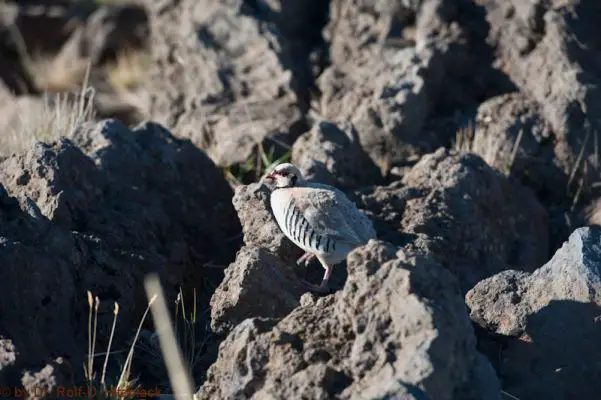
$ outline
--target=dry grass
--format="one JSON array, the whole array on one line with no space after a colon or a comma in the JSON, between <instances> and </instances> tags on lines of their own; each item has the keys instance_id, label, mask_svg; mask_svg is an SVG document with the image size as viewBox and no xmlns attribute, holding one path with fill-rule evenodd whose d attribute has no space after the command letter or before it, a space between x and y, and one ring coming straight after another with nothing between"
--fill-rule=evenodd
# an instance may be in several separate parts
<instances>
[{"instance_id":1,"label":"dry grass","mask_svg":"<svg viewBox=\"0 0 601 400\"><path fill-rule=\"evenodd\" d=\"M211 332L209 323L206 318L209 314L207 309L203 312L198 309L198 300L194 289L191 302L184 297L181 287L175 303L173 327L175 338L181 349L185 365L190 371L194 371L206 355L206 346L211 338ZM164 357L161 349L160 336L158 331L142 330L142 340L139 342L137 355L144 364L146 370L151 371L155 384L159 387L166 388L170 387L169 375Z\"/></svg>"},{"instance_id":2,"label":"dry grass","mask_svg":"<svg viewBox=\"0 0 601 400\"><path fill-rule=\"evenodd\" d=\"M9 27L16 42L16 47L26 72L35 87L43 93L41 97L29 96L20 97L11 104L3 105L4 119L0 125L4 134L0 138L0 156L22 151L37 141L52 141L62 136L69 137L80 123L94 119L94 107L108 107L109 113L114 107L118 110L132 108L144 113L147 108L146 100L139 89L145 81L149 63L149 59L146 53L133 50L123 50L117 56L115 61L101 66L93 66L90 59L77 57L78 52L73 49L76 42L67 42L57 54L52 55L28 49L19 30L14 26ZM92 88L91 75L95 83L101 83L102 89Z\"/></svg>"},{"instance_id":3,"label":"dry grass","mask_svg":"<svg viewBox=\"0 0 601 400\"><path fill-rule=\"evenodd\" d=\"M2 131L0 138L0 156L5 156L15 153L21 153L37 141L50 142L62 137L70 137L81 123L95 119L95 109L114 105L118 110L132 107L143 113L147 110L146 99L136 89L141 87L146 78L149 60L145 53L133 51L124 51L118 54L116 61L102 66L102 71L95 71L95 76L100 72L106 86L107 93L99 92L91 85L90 78L92 70L91 60L74 58L68 42L57 55L29 52L19 31L12 25L12 31L20 57L27 73L31 78L35 87L43 93L40 97L32 96L21 96L15 100L9 99L2 107L4 114L0 127Z\"/></svg>"},{"instance_id":4,"label":"dry grass","mask_svg":"<svg viewBox=\"0 0 601 400\"><path fill-rule=\"evenodd\" d=\"M64 50L54 56L46 55L39 53L30 56L27 52L22 52L21 56L28 74L33 80L35 87L42 91L55 93L70 92L79 88L89 74L91 66L91 59L74 58L70 51ZM145 80L150 61L146 53L132 50L123 50L117 54L116 59L108 62L100 67L104 79L111 89L118 94L131 92L141 86Z\"/></svg>"},{"instance_id":5,"label":"dry grass","mask_svg":"<svg viewBox=\"0 0 601 400\"><path fill-rule=\"evenodd\" d=\"M89 291L87 292L89 309L88 328L88 350L87 365L84 365L84 371L88 386L88 392L94 394L83 398L86 399L91 398L98 399L123 400L135 397L136 390L135 381L131 379L131 368L135 346L143 324L146 318L150 308L156 297L150 297L147 308L141 319L139 326L127 356L125 363L122 368L120 376L116 379L107 378L107 368L119 312L119 305L115 301L114 308L114 317L110 335L100 377L100 382L94 369L94 360L99 354L95 353L96 345L98 311L100 303L98 297L94 297Z\"/></svg>"},{"instance_id":6,"label":"dry grass","mask_svg":"<svg viewBox=\"0 0 601 400\"><path fill-rule=\"evenodd\" d=\"M470 120L468 124L459 128L456 132L453 148L460 152L469 152L477 154L490 166L499 170L506 176L510 176L512 172L524 133L523 130L520 130L517 137L513 143L511 153L500 160L499 157L502 153L501 149L503 142L498 140L494 146L485 146L485 153L479 152L476 143L478 139L475 128L474 123ZM485 119L484 123L492 122Z\"/></svg>"},{"instance_id":7,"label":"dry grass","mask_svg":"<svg viewBox=\"0 0 601 400\"><path fill-rule=\"evenodd\" d=\"M195 394L193 381L188 368L185 363L179 346L178 345L173 327L164 296L163 290L157 275L149 275L145 280L145 287L147 295L149 299L153 298L157 299L151 308L152 317L159 337L161 351L166 365L174 396L176 400L190 400L196 398Z\"/></svg>"},{"instance_id":8,"label":"dry grass","mask_svg":"<svg viewBox=\"0 0 601 400\"><path fill-rule=\"evenodd\" d=\"M31 147L36 141L49 142L56 140L60 137L72 137L77 128L83 123L94 119L95 115L93 106L94 96L94 90L86 84L88 80L84 80L84 84L78 93L44 93L40 99L34 98L20 98L13 105L12 116L5 116L5 134L0 140L0 155L9 155L13 153L19 153Z\"/></svg>"},{"instance_id":9,"label":"dry grass","mask_svg":"<svg viewBox=\"0 0 601 400\"><path fill-rule=\"evenodd\" d=\"M471 119L468 124L459 128L455 134L455 140L453 144L453 148L459 152L471 152L473 147L474 137L474 127Z\"/></svg>"},{"instance_id":10,"label":"dry grass","mask_svg":"<svg viewBox=\"0 0 601 400\"><path fill-rule=\"evenodd\" d=\"M131 50L125 50L119 53L115 61L108 63L103 67L105 72L107 82L116 93L128 93L140 87L146 79L149 66L150 60L147 54L142 52Z\"/></svg>"},{"instance_id":11,"label":"dry grass","mask_svg":"<svg viewBox=\"0 0 601 400\"><path fill-rule=\"evenodd\" d=\"M89 69L89 61L82 59L77 60L69 57L59 52L57 56L53 57L46 55L38 54L33 56L22 57L25 61L24 65L36 88L42 91L59 93L64 92L69 92L76 89L84 79Z\"/></svg>"},{"instance_id":12,"label":"dry grass","mask_svg":"<svg viewBox=\"0 0 601 400\"><path fill-rule=\"evenodd\" d=\"M77 88L78 84L81 84L86 76L89 76L90 65L90 61L85 59L74 59L72 55L71 48L67 43L58 54L54 55L47 54L37 51L32 53L27 47L22 35L16 26L12 25L8 27L15 41L16 49L27 73L32 78L34 86L41 91L56 92L69 92Z\"/></svg>"}]
</instances>

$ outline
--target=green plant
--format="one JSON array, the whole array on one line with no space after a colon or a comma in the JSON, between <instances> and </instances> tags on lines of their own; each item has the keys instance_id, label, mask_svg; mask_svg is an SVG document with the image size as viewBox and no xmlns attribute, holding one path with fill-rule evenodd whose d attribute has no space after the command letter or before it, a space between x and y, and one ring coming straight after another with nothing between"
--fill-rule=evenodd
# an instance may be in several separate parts
<instances>
[{"instance_id":1,"label":"green plant","mask_svg":"<svg viewBox=\"0 0 601 400\"><path fill-rule=\"evenodd\" d=\"M263 145L259 144L255 152L242 164L224 169L224 175L232 187L235 187L247 183L252 180L257 181L261 178L261 176L277 165L284 162L290 162L292 152L290 148L283 154L276 158L275 153L275 146L271 146L267 152L265 152Z\"/></svg>"}]
</instances>

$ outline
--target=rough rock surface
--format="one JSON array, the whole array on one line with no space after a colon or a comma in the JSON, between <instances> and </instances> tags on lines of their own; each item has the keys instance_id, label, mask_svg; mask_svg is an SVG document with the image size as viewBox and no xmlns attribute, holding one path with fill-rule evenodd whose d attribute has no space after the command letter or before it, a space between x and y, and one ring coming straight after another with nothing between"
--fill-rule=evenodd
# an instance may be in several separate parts
<instances>
[{"instance_id":1,"label":"rough rock surface","mask_svg":"<svg viewBox=\"0 0 601 400\"><path fill-rule=\"evenodd\" d=\"M241 222L245 246L265 248L285 263L294 262L303 252L287 238L278 226L276 221L271 212L269 201L270 192L267 187L259 183L256 183L244 186L240 186L236 188L232 202L239 219Z\"/></svg>"},{"instance_id":2,"label":"rough rock surface","mask_svg":"<svg viewBox=\"0 0 601 400\"><path fill-rule=\"evenodd\" d=\"M542 199L549 200L549 196L556 196L554 189L558 187L565 187L570 171L564 171L561 164L555 156L554 151L555 138L552 129L541 114L540 105L519 92L493 97L482 103L478 109L475 129L471 151L481 156L488 164L502 172L516 176L524 185L533 189Z\"/></svg>"},{"instance_id":3,"label":"rough rock surface","mask_svg":"<svg viewBox=\"0 0 601 400\"><path fill-rule=\"evenodd\" d=\"M441 148L436 152L426 155L400 181L385 187L377 187L359 192L356 202L374 222L379 237L397 244L407 244L426 255L433 257L455 274L464 293L480 280L505 269L508 265L528 271L543 263L548 258L548 226L547 215L530 190L513 181L509 180L486 164L480 157L472 154L463 154Z\"/></svg>"},{"instance_id":4,"label":"rough rock surface","mask_svg":"<svg viewBox=\"0 0 601 400\"><path fill-rule=\"evenodd\" d=\"M384 242L373 240L349 255L349 277L342 291L316 300L310 293L302 297L300 306L282 320L257 318L247 319L236 327L221 345L218 359L208 372L207 380L199 392L200 398L213 399L240 398L365 398L400 397L410 399L499 398L498 382L490 366L475 349L475 337L455 280L451 274L432 260L420 257L405 257L395 247ZM474 393L474 388L485 388L486 392Z\"/></svg>"},{"instance_id":5,"label":"rough rock surface","mask_svg":"<svg viewBox=\"0 0 601 400\"><path fill-rule=\"evenodd\" d=\"M19 388L14 388L12 393L19 397L24 397L34 400L41 400L51 397L76 397L75 392L69 392L65 393L69 384L72 380L71 372L72 366L65 363L63 359L59 357L46 365L38 371L25 371L21 380L23 387L22 393Z\"/></svg>"},{"instance_id":6,"label":"rough rock surface","mask_svg":"<svg viewBox=\"0 0 601 400\"><path fill-rule=\"evenodd\" d=\"M264 248L252 247L243 247L238 253L236 259L226 270L224 279L216 290L211 299L212 322L211 327L217 334L223 334L228 332L245 319L251 317L283 317L300 305L300 298L306 289L299 280L290 264L284 263Z\"/></svg>"},{"instance_id":7,"label":"rough rock surface","mask_svg":"<svg viewBox=\"0 0 601 400\"><path fill-rule=\"evenodd\" d=\"M426 50L418 54L414 48L407 48L402 50L383 54L379 56L373 55L373 61L362 60L362 65L334 64L323 73L317 81L322 93L319 106L319 113L326 119L348 119L354 124L358 132L361 145L380 169L387 173L390 165L401 162L408 157L431 150L439 144L434 137L423 137L420 133L428 113L430 89L437 86L442 79L439 63L433 60L434 56L431 51ZM431 78L426 83L422 77L427 73ZM349 55L347 60L352 60L358 55ZM344 37L343 33L336 37Z\"/></svg>"},{"instance_id":8,"label":"rough rock surface","mask_svg":"<svg viewBox=\"0 0 601 400\"><path fill-rule=\"evenodd\" d=\"M245 2L254 7L257 14L256 18L272 22L277 28L276 37L281 46L287 49L287 54L291 59L285 65L293 74L293 88L297 94L302 111L308 109L311 99L312 92L316 92L315 81L316 77L321 74L328 63L328 48L323 38L322 31L328 20L329 15L330 1L316 0L297 1L293 0L255 0Z\"/></svg>"},{"instance_id":9,"label":"rough rock surface","mask_svg":"<svg viewBox=\"0 0 601 400\"><path fill-rule=\"evenodd\" d=\"M237 186L232 202L242 225L244 245L237 255L236 259L225 269L225 277L211 298L211 328L219 334L225 334L246 318L255 317L283 317L300 304L300 297L306 290L301 284L294 268L296 260L303 252L286 237L278 227L269 207L269 192L266 186L258 183L245 186Z\"/></svg>"},{"instance_id":10,"label":"rough rock surface","mask_svg":"<svg viewBox=\"0 0 601 400\"><path fill-rule=\"evenodd\" d=\"M86 289L99 297L98 342L106 345L113 316L113 301L121 305L114 346L130 336L147 304L142 284L145 273L158 271L169 294L174 285L187 283L203 275L202 265L208 261L229 262L232 252L227 243L227 238L238 233L240 228L230 201L232 192L224 178L207 156L187 141L179 141L159 125L148 123L131 130L113 119L102 123L85 125L76 132L72 142L65 139L53 144L39 143L24 155L14 155L0 162L0 264L2 268L0 314L0 334L12 340L18 350L16 367L41 368L52 358L60 355L73 366L81 366L87 344L86 324L88 312ZM81 376L83 369L73 367L76 378Z\"/></svg>"},{"instance_id":11,"label":"rough rock surface","mask_svg":"<svg viewBox=\"0 0 601 400\"><path fill-rule=\"evenodd\" d=\"M501 374L505 391L521 399L561 399L570 398L591 399L596 398L601 390L601 366L599 362L601 355L598 344L601 339L601 326L599 322L601 311L601 227L575 229L567 241L547 263L532 273L508 270L478 283L466 296L466 302L471 311L471 318L485 328L500 334L512 336L502 354Z\"/></svg>"},{"instance_id":12,"label":"rough rock surface","mask_svg":"<svg viewBox=\"0 0 601 400\"><path fill-rule=\"evenodd\" d=\"M12 369L11 366L16 362L17 352L12 340L0 337L0 383L3 387L7 387L13 382L18 381L19 377L11 377L9 376ZM7 370L9 372L7 375Z\"/></svg>"},{"instance_id":13,"label":"rough rock surface","mask_svg":"<svg viewBox=\"0 0 601 400\"><path fill-rule=\"evenodd\" d=\"M260 4L270 19L276 23L282 35L290 40L297 39L309 44L315 44L321 40L321 29L327 21L328 5L329 2L320 0L308 0L304 1L288 0L259 0L256 2Z\"/></svg>"},{"instance_id":14,"label":"rough rock surface","mask_svg":"<svg viewBox=\"0 0 601 400\"><path fill-rule=\"evenodd\" d=\"M286 50L280 45L269 24L254 18L252 9L241 0L213 1L201 1L161 2L149 1L149 6L153 12L155 30L153 54L155 67L151 81L152 92L151 113L156 120L172 128L175 135L188 138L205 150L218 166L226 166L243 162L248 158L256 144L262 142L265 137L287 135L302 117L292 85L292 72L284 67L287 62Z\"/></svg>"},{"instance_id":15,"label":"rough rock surface","mask_svg":"<svg viewBox=\"0 0 601 400\"><path fill-rule=\"evenodd\" d=\"M601 5L595 1L582 1L578 0L560 1L537 0L525 2L518 0L486 0L482 2L486 12L486 18L490 25L489 42L494 46L505 71L522 91L540 104L543 115L553 128L562 147L556 152L566 171L573 167L582 147L587 145L587 122L593 125L593 129L599 129L594 117L601 114L601 75L595 54L601 49L601 40L596 32L601 15ZM590 137L584 156L594 153Z\"/></svg>"},{"instance_id":16,"label":"rough rock surface","mask_svg":"<svg viewBox=\"0 0 601 400\"><path fill-rule=\"evenodd\" d=\"M356 129L347 121L334 122L326 121L318 121L309 132L305 133L295 141L292 152L292 163L299 168L307 179L313 179L319 182L332 184L342 189L348 189L377 184L382 178L380 171L361 147Z\"/></svg>"},{"instance_id":17,"label":"rough rock surface","mask_svg":"<svg viewBox=\"0 0 601 400\"><path fill-rule=\"evenodd\" d=\"M479 65L472 60L466 40L470 33L460 24L462 2L428 0L412 6L394 1L368 2L357 0L349 2L333 1L331 12L332 18L326 30L326 36L330 41L332 64L319 78L318 82L322 95L319 106L319 113L326 119L349 119L357 129L362 146L383 172L388 173L392 166L404 163L422 154L435 150L443 143L434 131L424 129L427 119L437 107L464 101L473 93L462 83L466 73L465 65L470 65L472 70L479 70ZM411 19L415 19L414 34L409 37L405 36ZM455 78L461 82L458 87L454 87Z\"/></svg>"},{"instance_id":18,"label":"rough rock surface","mask_svg":"<svg viewBox=\"0 0 601 400\"><path fill-rule=\"evenodd\" d=\"M466 149L479 155L490 165L502 173L518 180L525 186L533 190L539 201L547 208L549 216L549 233L550 249L558 249L575 226L579 226L580 216L571 209L566 211L566 204L573 205L578 197L589 197L588 193L581 196L567 190L575 165L566 166L562 161L564 144L557 136L543 115L540 105L522 92L515 92L494 97L480 104L477 112L475 129ZM574 189L579 179L570 181Z\"/></svg>"}]
</instances>

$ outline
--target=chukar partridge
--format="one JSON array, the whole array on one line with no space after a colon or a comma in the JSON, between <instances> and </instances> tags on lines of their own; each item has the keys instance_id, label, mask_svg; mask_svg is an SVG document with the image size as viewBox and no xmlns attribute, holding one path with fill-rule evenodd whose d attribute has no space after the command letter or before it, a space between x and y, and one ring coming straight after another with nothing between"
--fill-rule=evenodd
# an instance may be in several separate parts
<instances>
[{"instance_id":1,"label":"chukar partridge","mask_svg":"<svg viewBox=\"0 0 601 400\"><path fill-rule=\"evenodd\" d=\"M276 167L263 178L271 182L272 190L270 197L271 209L282 232L294 243L305 251L304 255L298 259L297 263L307 263L316 256L325 270L321 285L315 285L305 282L313 291L326 292L333 266L346 259L347 254L355 248L367 243L369 239L376 238L376 233L370 220L356 208L343 192L332 186L306 181L299 170L291 163L282 163Z\"/></svg>"}]
</instances>

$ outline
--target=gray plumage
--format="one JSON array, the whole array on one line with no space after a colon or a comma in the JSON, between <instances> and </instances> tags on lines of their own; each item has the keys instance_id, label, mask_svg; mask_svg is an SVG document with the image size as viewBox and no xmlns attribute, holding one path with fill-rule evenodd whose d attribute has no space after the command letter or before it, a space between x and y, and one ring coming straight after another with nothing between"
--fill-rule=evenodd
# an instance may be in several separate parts
<instances>
[{"instance_id":1,"label":"gray plumage","mask_svg":"<svg viewBox=\"0 0 601 400\"><path fill-rule=\"evenodd\" d=\"M343 192L332 186L305 181L297 168L287 163L279 165L265 178L274 180L276 185L271 194L270 199L272 211L281 230L288 238L307 253L302 258L306 260L316 255L326 270L322 284L318 289L323 289L329 278L332 266L344 260L349 252L355 248L367 243L369 239L376 238L376 233L370 220L362 213L356 207Z\"/></svg>"}]
</instances>

